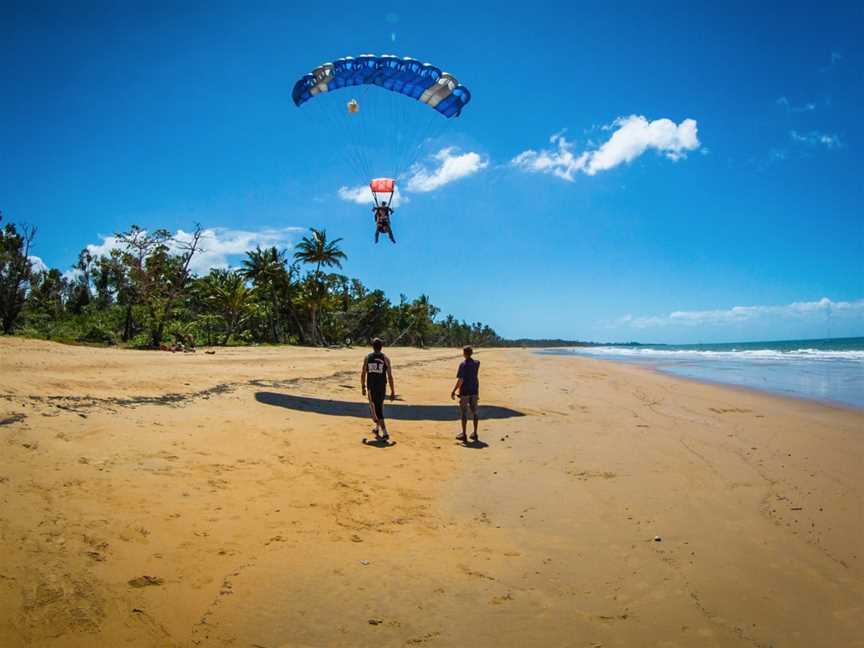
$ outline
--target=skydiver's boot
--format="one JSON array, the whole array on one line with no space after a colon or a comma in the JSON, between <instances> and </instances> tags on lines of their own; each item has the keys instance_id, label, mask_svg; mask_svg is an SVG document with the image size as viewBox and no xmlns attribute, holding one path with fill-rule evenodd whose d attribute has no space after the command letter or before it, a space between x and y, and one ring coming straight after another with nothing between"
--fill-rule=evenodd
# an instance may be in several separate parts
<instances>
[{"instance_id":1,"label":"skydiver's boot","mask_svg":"<svg viewBox=\"0 0 864 648\"><path fill-rule=\"evenodd\" d=\"M376 230L374 238L376 244L377 244L379 240L380 230Z\"/></svg>"}]
</instances>

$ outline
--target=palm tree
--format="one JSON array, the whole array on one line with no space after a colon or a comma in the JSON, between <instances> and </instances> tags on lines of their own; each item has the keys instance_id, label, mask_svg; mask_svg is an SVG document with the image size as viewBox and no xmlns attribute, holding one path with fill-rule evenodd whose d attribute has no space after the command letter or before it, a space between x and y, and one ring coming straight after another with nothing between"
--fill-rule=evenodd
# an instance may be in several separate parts
<instances>
[{"instance_id":1,"label":"palm tree","mask_svg":"<svg viewBox=\"0 0 864 648\"><path fill-rule=\"evenodd\" d=\"M223 321L225 327L222 345L226 345L234 334L243 327L250 314L252 305L252 295L240 273L222 269L213 269L209 274L199 280L197 285L204 302L211 313L219 315Z\"/></svg>"},{"instance_id":2,"label":"palm tree","mask_svg":"<svg viewBox=\"0 0 864 648\"><path fill-rule=\"evenodd\" d=\"M338 238L331 241L327 240L326 229L319 230L311 228L312 235L304 237L297 245L297 250L294 255L295 259L309 265L315 264L314 274L316 289L310 298L311 330L313 338L317 337L319 341L323 340L318 324L318 311L323 298L324 286L321 277L321 267L331 267L342 268L342 260L347 259L347 255L338 246L342 239Z\"/></svg>"},{"instance_id":3,"label":"palm tree","mask_svg":"<svg viewBox=\"0 0 864 648\"><path fill-rule=\"evenodd\" d=\"M272 343L277 343L281 341L281 329L279 292L280 284L284 284L285 267L286 261L284 251L279 251L275 246L263 250L258 245L255 250L247 252L247 259L243 260L241 272L244 278L253 282L259 294L265 295L270 304L267 312Z\"/></svg>"}]
</instances>

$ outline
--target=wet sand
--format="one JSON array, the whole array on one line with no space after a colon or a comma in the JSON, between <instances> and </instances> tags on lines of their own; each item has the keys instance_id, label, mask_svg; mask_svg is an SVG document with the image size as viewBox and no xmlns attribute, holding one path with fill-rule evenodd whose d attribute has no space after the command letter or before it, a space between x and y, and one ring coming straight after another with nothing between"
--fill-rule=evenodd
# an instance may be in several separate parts
<instances>
[{"instance_id":1,"label":"wet sand","mask_svg":"<svg viewBox=\"0 0 864 648\"><path fill-rule=\"evenodd\" d=\"M0 337L0 646L233 646L274 648L292 646L656 646L829 647L864 646L864 413L677 379L636 367L579 358L539 356L525 350L480 350L482 402L486 414L477 448L456 443L455 407L448 399L460 353L454 350L389 349L401 400L388 405L394 446L364 445L370 429L358 382L363 349L333 351L290 348L219 349L212 355L94 349Z\"/></svg>"}]
</instances>

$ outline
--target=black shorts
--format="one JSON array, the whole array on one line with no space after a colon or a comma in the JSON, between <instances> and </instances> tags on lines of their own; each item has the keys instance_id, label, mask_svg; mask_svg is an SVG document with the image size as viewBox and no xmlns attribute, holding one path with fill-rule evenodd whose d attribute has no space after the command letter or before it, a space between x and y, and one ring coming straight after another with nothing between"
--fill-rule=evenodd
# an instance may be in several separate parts
<instances>
[{"instance_id":1,"label":"black shorts","mask_svg":"<svg viewBox=\"0 0 864 648\"><path fill-rule=\"evenodd\" d=\"M367 386L367 391L370 407L370 414L379 421L384 419L383 406L386 393L386 387L379 387Z\"/></svg>"}]
</instances>

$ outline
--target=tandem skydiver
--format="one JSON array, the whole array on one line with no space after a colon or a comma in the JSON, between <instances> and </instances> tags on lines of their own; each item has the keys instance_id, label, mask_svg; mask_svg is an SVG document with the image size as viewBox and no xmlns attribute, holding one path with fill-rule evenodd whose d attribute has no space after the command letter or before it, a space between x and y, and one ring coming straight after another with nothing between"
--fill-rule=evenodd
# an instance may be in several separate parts
<instances>
[{"instance_id":1,"label":"tandem skydiver","mask_svg":"<svg viewBox=\"0 0 864 648\"><path fill-rule=\"evenodd\" d=\"M375 242L377 245L380 233L386 233L389 237L392 243L396 243L392 230L390 218L394 210L389 207L387 201L382 201L381 204L372 208L373 213L376 225Z\"/></svg>"}]
</instances>

